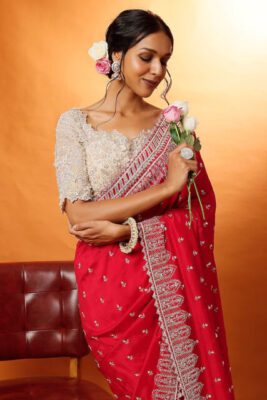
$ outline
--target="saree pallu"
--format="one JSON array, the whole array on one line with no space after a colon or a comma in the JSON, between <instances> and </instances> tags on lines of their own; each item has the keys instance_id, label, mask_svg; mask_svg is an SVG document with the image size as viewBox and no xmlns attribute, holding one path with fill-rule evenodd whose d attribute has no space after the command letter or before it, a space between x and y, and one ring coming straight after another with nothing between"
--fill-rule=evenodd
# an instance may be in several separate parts
<instances>
[{"instance_id":1,"label":"saree pallu","mask_svg":"<svg viewBox=\"0 0 267 400\"><path fill-rule=\"evenodd\" d=\"M134 216L137 221L139 236L138 244L130 254L121 253L118 243L102 246L93 246L81 241L77 242L74 264L77 282L80 314L86 339L98 367L108 382L115 398L137 400L197 400L201 399L234 400L234 395L216 267L214 257L214 235L216 199L200 153L196 152L199 173L195 179L207 219L203 219L195 188L191 187L193 220L190 228L187 204L188 189L186 184L179 192L149 210ZM167 171L168 153L176 147L168 131L169 125L163 116L154 128L141 152L127 164L122 174L115 179L110 186L96 197L96 201L128 196L165 181Z\"/></svg>"}]
</instances>

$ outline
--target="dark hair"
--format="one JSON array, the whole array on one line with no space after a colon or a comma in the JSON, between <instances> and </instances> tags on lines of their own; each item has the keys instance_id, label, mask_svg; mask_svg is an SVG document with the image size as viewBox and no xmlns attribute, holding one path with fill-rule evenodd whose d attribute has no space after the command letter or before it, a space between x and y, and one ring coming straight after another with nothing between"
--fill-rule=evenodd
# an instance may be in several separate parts
<instances>
[{"instance_id":1,"label":"dark hair","mask_svg":"<svg viewBox=\"0 0 267 400\"><path fill-rule=\"evenodd\" d=\"M150 34L162 31L170 38L172 46L173 48L174 39L169 27L167 25L160 17L149 10L137 9L128 9L121 12L112 22L108 27L106 33L106 41L108 45L108 57L112 65L113 62L112 57L112 52L122 52L120 63L122 63L126 52L144 38ZM161 96L167 103L169 105L166 95L172 84L171 76L167 68L166 70L170 79L169 83L166 77L164 77L167 86ZM101 100L105 101L108 87L112 81L117 78L112 78L113 71L111 70L107 75L110 79L106 87L106 92L104 98ZM121 87L116 96L115 108L113 116L107 120L108 121L113 118L116 113L117 99L124 86ZM97 109L103 104L101 103L93 110ZM98 123L98 126L103 124L105 121ZM120 73L123 76L122 70Z\"/></svg>"},{"instance_id":2,"label":"dark hair","mask_svg":"<svg viewBox=\"0 0 267 400\"><path fill-rule=\"evenodd\" d=\"M174 40L170 29L164 21L157 15L148 10L138 9L128 9L121 12L108 27L106 33L106 41L108 44L108 53L109 59L112 64L112 53L115 51L122 52L122 61L127 50L131 48L148 35L156 32L163 31L170 39L173 47ZM110 79L113 72L111 71L107 75Z\"/></svg>"}]
</instances>

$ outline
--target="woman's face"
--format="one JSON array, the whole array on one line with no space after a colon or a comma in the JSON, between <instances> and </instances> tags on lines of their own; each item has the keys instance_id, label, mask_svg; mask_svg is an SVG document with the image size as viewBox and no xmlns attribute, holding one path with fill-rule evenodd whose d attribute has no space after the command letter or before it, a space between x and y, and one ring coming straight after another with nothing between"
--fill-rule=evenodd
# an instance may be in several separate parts
<instances>
[{"instance_id":1,"label":"woman's face","mask_svg":"<svg viewBox=\"0 0 267 400\"><path fill-rule=\"evenodd\" d=\"M172 45L170 39L164 32L160 31L149 35L144 38L126 52L122 68L124 75L126 85L135 93L141 97L149 97L162 80L166 74L167 62L172 53Z\"/></svg>"}]
</instances>

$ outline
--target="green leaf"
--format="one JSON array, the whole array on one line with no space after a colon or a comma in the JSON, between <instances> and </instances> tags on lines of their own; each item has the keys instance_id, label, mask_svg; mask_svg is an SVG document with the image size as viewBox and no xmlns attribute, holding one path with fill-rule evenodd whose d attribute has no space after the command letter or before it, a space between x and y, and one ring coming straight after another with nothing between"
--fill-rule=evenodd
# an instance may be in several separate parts
<instances>
[{"instance_id":1,"label":"green leaf","mask_svg":"<svg viewBox=\"0 0 267 400\"><path fill-rule=\"evenodd\" d=\"M191 146L195 145L194 144L194 137L190 134L189 134L186 139L186 143Z\"/></svg>"},{"instance_id":2,"label":"green leaf","mask_svg":"<svg viewBox=\"0 0 267 400\"><path fill-rule=\"evenodd\" d=\"M177 146L179 143L179 141L177 135L177 133L175 129L176 128L170 127L170 133L173 141Z\"/></svg>"},{"instance_id":3,"label":"green leaf","mask_svg":"<svg viewBox=\"0 0 267 400\"><path fill-rule=\"evenodd\" d=\"M170 133L177 136L177 134L176 130L174 126L170 126Z\"/></svg>"},{"instance_id":4,"label":"green leaf","mask_svg":"<svg viewBox=\"0 0 267 400\"><path fill-rule=\"evenodd\" d=\"M186 142L187 142L187 135L186 131L182 131L184 132L181 132L181 139Z\"/></svg>"},{"instance_id":5,"label":"green leaf","mask_svg":"<svg viewBox=\"0 0 267 400\"><path fill-rule=\"evenodd\" d=\"M180 136L181 134L181 130L178 124L175 124L177 129L179 133Z\"/></svg>"}]
</instances>

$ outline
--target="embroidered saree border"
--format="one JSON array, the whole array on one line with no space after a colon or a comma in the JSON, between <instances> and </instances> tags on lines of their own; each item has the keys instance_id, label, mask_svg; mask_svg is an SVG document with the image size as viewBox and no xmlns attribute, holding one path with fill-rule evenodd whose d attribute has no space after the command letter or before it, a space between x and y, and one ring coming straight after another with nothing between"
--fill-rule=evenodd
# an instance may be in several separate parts
<instances>
[{"instance_id":1,"label":"embroidered saree border","mask_svg":"<svg viewBox=\"0 0 267 400\"><path fill-rule=\"evenodd\" d=\"M193 351L194 345L199 342L190 338L191 328L185 321L192 315L181 307L184 301L184 297L182 293L183 286L180 280L173 278L174 271L178 267L170 262L170 253L165 246L165 236L164 232L166 228L165 224L160 221L160 216L156 216L138 223L138 228L141 239L142 250L146 263L145 268L148 274L152 289L152 295L155 300L155 304L159 320L159 324L162 330L163 338L160 349L160 357L158 361L158 369L159 373L155 375L154 383L156 387L153 391L152 396L152 400L177 400L182 397L186 400L195 400L204 399L200 394L204 384L198 381L199 376L202 372L200 368L196 367L198 357ZM170 355L172 360L170 364Z\"/></svg>"},{"instance_id":2,"label":"embroidered saree border","mask_svg":"<svg viewBox=\"0 0 267 400\"><path fill-rule=\"evenodd\" d=\"M156 311L158 315L163 339L160 345L160 355L157 366L159 373L154 376L155 389L153 391L153 400L179 400L182 396L186 400L202 400L200 393L204 385L198 381L201 370L195 366L197 362L198 356L192 352L197 341L190 337L191 327L185 323L190 314L181 308L185 297L177 291L183 287L180 280L172 278L177 266L169 262L170 255L165 246L165 226L160 220L158 215L149 219L138 222L138 228L141 241L143 257L146 262L143 268L148 275L152 290L152 295L155 300ZM124 171L109 187L96 196L96 200L110 199L124 196L144 190L154 184L160 183L166 176L168 152L176 147L167 131L169 124L162 115L147 143L139 154L129 162Z\"/></svg>"},{"instance_id":3,"label":"embroidered saree border","mask_svg":"<svg viewBox=\"0 0 267 400\"><path fill-rule=\"evenodd\" d=\"M133 159L129 163L122 174L114 180L114 181L108 188L103 190L96 196L96 200L102 200L116 198L129 195L143 190L149 187L152 181L155 185L156 184L166 177L166 171L164 171L164 166L167 161L168 156L166 150L170 144L171 138L170 135L164 135L169 125L162 115L159 121L155 126L154 130L150 136L149 139L140 153ZM174 147L177 146L173 143L171 143Z\"/></svg>"}]
</instances>

